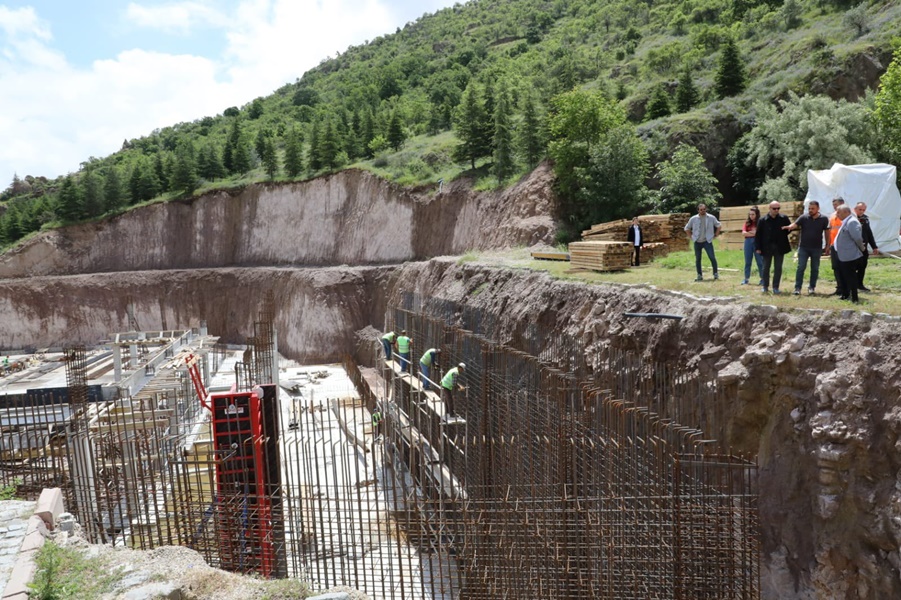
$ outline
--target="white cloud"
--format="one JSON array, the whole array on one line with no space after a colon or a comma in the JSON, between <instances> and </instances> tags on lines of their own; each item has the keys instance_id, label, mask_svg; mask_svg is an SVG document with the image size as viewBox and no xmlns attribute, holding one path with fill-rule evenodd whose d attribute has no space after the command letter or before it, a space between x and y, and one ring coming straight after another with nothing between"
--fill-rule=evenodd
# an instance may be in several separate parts
<instances>
[{"instance_id":1,"label":"white cloud","mask_svg":"<svg viewBox=\"0 0 901 600\"><path fill-rule=\"evenodd\" d=\"M204 3L191 1L169 3L158 6L147 6L133 2L128 5L125 12L126 20L137 26L154 29L172 33L187 33L199 26L208 27L222 27L228 25L228 17L216 8Z\"/></svg>"},{"instance_id":2,"label":"white cloud","mask_svg":"<svg viewBox=\"0 0 901 600\"><path fill-rule=\"evenodd\" d=\"M119 149L123 140L149 134L153 129L221 113L226 107L244 104L292 81L327 57L370 38L392 32L398 24L385 0L242 0L230 15L213 8L210 2L196 1L149 6L131 2L125 12L132 25L164 29L177 22L184 25L184 31L200 25L219 28L227 43L221 56L172 55L144 49L127 50L82 69L71 65L54 45L50 27L31 9L10 10L0 6L0 119L0 191L12 180L13 172L52 177L76 170L81 162L92 156L103 157Z\"/></svg>"}]
</instances>

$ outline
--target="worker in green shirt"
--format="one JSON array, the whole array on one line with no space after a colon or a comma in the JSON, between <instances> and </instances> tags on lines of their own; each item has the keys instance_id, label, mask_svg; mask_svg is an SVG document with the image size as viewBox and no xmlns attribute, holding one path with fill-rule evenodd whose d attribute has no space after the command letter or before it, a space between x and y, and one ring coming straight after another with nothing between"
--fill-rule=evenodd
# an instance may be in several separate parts
<instances>
[{"instance_id":1,"label":"worker in green shirt","mask_svg":"<svg viewBox=\"0 0 901 600\"><path fill-rule=\"evenodd\" d=\"M429 391L430 387L430 372L433 367L437 367L441 349L429 348L422 356L420 360L420 380L425 391Z\"/></svg>"},{"instance_id":2,"label":"worker in green shirt","mask_svg":"<svg viewBox=\"0 0 901 600\"><path fill-rule=\"evenodd\" d=\"M391 331L382 336L381 341L383 348L384 352L385 360L392 360L392 349L396 342L397 337L394 331Z\"/></svg>"},{"instance_id":3,"label":"worker in green shirt","mask_svg":"<svg viewBox=\"0 0 901 600\"><path fill-rule=\"evenodd\" d=\"M396 341L398 353L401 360L401 368L402 372L408 372L411 364L410 357L412 341L412 338L407 336L407 331L403 330L400 336L398 336Z\"/></svg>"},{"instance_id":4,"label":"worker in green shirt","mask_svg":"<svg viewBox=\"0 0 901 600\"><path fill-rule=\"evenodd\" d=\"M459 381L459 377L465 370L465 363L459 363L459 365L447 371L441 381L442 395L442 399L445 404L446 414L445 419L449 422L455 420L460 420L461 418L454 410L454 389L463 390L464 388Z\"/></svg>"}]
</instances>

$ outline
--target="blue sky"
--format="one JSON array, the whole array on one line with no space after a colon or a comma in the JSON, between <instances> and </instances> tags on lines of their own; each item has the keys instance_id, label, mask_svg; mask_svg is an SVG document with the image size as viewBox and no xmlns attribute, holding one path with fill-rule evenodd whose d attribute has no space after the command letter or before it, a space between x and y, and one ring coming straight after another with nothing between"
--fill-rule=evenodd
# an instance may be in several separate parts
<instances>
[{"instance_id":1,"label":"blue sky","mask_svg":"<svg viewBox=\"0 0 901 600\"><path fill-rule=\"evenodd\" d=\"M407 22L454 4L454 0L145 0L129 2L106 0L0 0L0 191L12 182L13 174L53 177L78 170L80 162L91 156L103 157L119 149L123 140L146 135L154 129L222 112L227 106L240 105L292 81L326 57L380 35L390 33Z\"/></svg>"}]
</instances>

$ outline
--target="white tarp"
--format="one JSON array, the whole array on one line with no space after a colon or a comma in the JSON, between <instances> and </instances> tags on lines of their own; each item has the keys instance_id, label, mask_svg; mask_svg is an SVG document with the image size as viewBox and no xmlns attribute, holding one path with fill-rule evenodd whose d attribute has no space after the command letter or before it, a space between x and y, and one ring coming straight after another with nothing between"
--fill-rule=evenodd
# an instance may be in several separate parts
<instances>
[{"instance_id":1,"label":"white tarp","mask_svg":"<svg viewBox=\"0 0 901 600\"><path fill-rule=\"evenodd\" d=\"M901 250L901 238L898 231L901 226L901 197L896 182L896 166L885 164L873 164L848 166L837 163L828 170L808 170L808 191L805 201L805 207L810 200L818 200L822 213L828 216L832 213L832 199L840 195L852 209L856 203L861 201L867 204L867 213L879 251L892 252Z\"/></svg>"}]
</instances>

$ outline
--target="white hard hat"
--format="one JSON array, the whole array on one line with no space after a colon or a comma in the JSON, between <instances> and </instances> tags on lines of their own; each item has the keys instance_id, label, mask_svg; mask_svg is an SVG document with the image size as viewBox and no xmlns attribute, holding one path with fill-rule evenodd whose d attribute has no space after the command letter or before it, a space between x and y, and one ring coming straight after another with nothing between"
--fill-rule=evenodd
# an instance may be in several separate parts
<instances>
[{"instance_id":1,"label":"white hard hat","mask_svg":"<svg viewBox=\"0 0 901 600\"><path fill-rule=\"evenodd\" d=\"M462 369L465 369L465 364L461 362L462 363L459 363L458 367Z\"/></svg>"}]
</instances>

